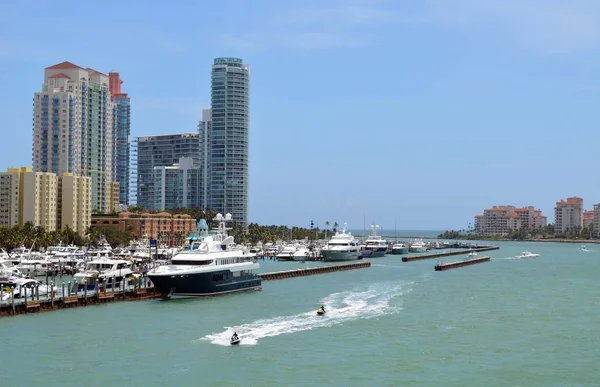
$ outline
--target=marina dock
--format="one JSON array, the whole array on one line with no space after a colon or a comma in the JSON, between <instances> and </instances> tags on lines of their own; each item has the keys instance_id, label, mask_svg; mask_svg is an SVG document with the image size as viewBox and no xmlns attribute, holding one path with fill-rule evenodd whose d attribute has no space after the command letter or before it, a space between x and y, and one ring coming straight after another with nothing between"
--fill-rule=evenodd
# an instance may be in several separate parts
<instances>
[{"instance_id":1,"label":"marina dock","mask_svg":"<svg viewBox=\"0 0 600 387\"><path fill-rule=\"evenodd\" d=\"M277 272L265 273L261 275L263 281L275 280L320 274L328 273L338 271L352 270L357 269L370 267L372 263L364 260L362 262L343 264L323 266L301 269L297 269Z\"/></svg>"},{"instance_id":2,"label":"marina dock","mask_svg":"<svg viewBox=\"0 0 600 387\"><path fill-rule=\"evenodd\" d=\"M28 313L37 313L68 308L80 307L120 301L138 301L159 298L160 294L151 286L147 286L148 282L144 281L137 286L126 289L119 289L104 291L80 291L76 293L60 291L71 285L65 285L59 290L58 297L56 291L52 292L49 296L42 296L34 294L26 297L16 299L10 296L8 301L0 302L0 317ZM6 293L3 288L0 292L0 296ZM59 295L64 293L64 297Z\"/></svg>"},{"instance_id":3,"label":"marina dock","mask_svg":"<svg viewBox=\"0 0 600 387\"><path fill-rule=\"evenodd\" d=\"M484 247L457 251L453 251L438 253L430 254L412 255L406 256L402 258L402 262L409 262L437 258L451 256L462 255L467 254L471 252L482 252L494 250L498 250L500 248L496 246L488 246Z\"/></svg>"},{"instance_id":4,"label":"marina dock","mask_svg":"<svg viewBox=\"0 0 600 387\"><path fill-rule=\"evenodd\" d=\"M481 257L459 261L452 262L446 263L441 263L434 266L435 271L443 271L462 267L491 261L489 256L484 256L486 257Z\"/></svg>"},{"instance_id":5,"label":"marina dock","mask_svg":"<svg viewBox=\"0 0 600 387\"><path fill-rule=\"evenodd\" d=\"M124 289L107 290L70 292L71 283L59 285L56 290L48 296L40 296L36 290L33 295L29 295L24 298L16 298L11 297L6 301L0 302L0 317L30 313L39 313L62 309L122 301L139 301L160 298L160 294L145 277L137 286ZM370 267L371 263L367 261L354 263L333 265L265 273L261 275L263 281L283 279L357 269ZM5 289L0 289L0 300L6 293Z\"/></svg>"}]
</instances>

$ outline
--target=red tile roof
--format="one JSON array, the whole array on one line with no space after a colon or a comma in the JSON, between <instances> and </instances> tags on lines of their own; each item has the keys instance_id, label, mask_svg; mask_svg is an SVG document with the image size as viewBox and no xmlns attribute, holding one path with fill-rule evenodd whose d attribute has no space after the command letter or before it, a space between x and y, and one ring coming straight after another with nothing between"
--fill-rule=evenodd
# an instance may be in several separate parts
<instances>
[{"instance_id":1,"label":"red tile roof","mask_svg":"<svg viewBox=\"0 0 600 387\"><path fill-rule=\"evenodd\" d=\"M70 62L66 61L46 68L47 69L53 69L51 70L58 69L82 69L81 67L74 64Z\"/></svg>"},{"instance_id":2,"label":"red tile roof","mask_svg":"<svg viewBox=\"0 0 600 387\"><path fill-rule=\"evenodd\" d=\"M51 78L65 78L69 79L71 78L66 75L61 73L48 77Z\"/></svg>"},{"instance_id":3,"label":"red tile roof","mask_svg":"<svg viewBox=\"0 0 600 387\"><path fill-rule=\"evenodd\" d=\"M91 72L107 76L107 75L94 69L90 68L87 68L85 69Z\"/></svg>"}]
</instances>

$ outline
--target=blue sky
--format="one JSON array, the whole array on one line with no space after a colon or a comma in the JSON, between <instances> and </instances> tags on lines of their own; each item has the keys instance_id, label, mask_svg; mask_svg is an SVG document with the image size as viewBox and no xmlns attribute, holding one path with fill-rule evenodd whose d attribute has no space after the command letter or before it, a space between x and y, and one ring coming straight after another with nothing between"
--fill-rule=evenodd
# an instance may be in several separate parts
<instances>
[{"instance_id":1,"label":"blue sky","mask_svg":"<svg viewBox=\"0 0 600 387\"><path fill-rule=\"evenodd\" d=\"M345 0L177 2L113 1L99 3L36 0L5 3L0 14L0 129L6 144L0 154L0 167L31 165L32 95L42 87L43 68L66 60L105 72L116 68L124 79L123 90L132 96L132 136L195 131L202 109L210 106L210 67L214 56L238 56L251 65L251 141L250 220L261 223L308 225L312 218L322 226L325 221L347 221L350 228L362 228L364 216L386 228L411 229L465 228L483 208L501 204L536 205L552 220L555 201L574 195L584 197L586 209L599 202L596 158L599 136L597 113L600 100L597 83L600 66L600 2L593 0Z\"/></svg>"}]
</instances>

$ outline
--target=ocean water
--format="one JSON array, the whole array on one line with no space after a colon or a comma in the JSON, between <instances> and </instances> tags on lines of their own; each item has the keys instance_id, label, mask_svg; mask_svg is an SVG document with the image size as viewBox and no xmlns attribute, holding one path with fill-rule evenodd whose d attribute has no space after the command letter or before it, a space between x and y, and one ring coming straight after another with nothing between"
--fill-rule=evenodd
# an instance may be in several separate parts
<instances>
[{"instance_id":1,"label":"ocean water","mask_svg":"<svg viewBox=\"0 0 600 387\"><path fill-rule=\"evenodd\" d=\"M490 252L491 262L444 272L433 272L437 259L403 264L399 256L372 259L371 268L299 278L264 282L262 291L204 299L119 303L0 319L0 346L3 355L0 364L0 385L91 386L412 386L592 386L600 384L600 336L597 331L600 323L600 246L589 246L589 252L580 252L577 245L548 243L506 243L498 243L502 249ZM301 263L264 261L268 271L298 268ZM513 258L525 249L542 254L539 259L523 260ZM228 339L235 330L242 338L241 346L228 346ZM329 311L325 316L317 316L315 310L323 303Z\"/></svg>"}]
</instances>

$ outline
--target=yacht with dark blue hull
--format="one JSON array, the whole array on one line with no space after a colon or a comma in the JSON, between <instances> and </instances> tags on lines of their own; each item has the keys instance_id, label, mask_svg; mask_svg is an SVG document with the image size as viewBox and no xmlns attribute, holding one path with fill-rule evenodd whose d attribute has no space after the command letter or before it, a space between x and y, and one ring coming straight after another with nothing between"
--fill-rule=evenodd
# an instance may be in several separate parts
<instances>
[{"instance_id":1,"label":"yacht with dark blue hull","mask_svg":"<svg viewBox=\"0 0 600 387\"><path fill-rule=\"evenodd\" d=\"M229 213L224 217L219 213L214 219L219 222L219 227L210 234L197 241L192 241L189 248L180 252L173 257L170 265L160 266L150 271L148 275L155 287L165 299L174 298L183 298L219 295L248 290L261 290L261 276L255 273L260 267L255 258L255 254L251 254L235 246L233 236L227 236L225 223L232 220Z\"/></svg>"}]
</instances>

